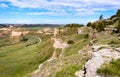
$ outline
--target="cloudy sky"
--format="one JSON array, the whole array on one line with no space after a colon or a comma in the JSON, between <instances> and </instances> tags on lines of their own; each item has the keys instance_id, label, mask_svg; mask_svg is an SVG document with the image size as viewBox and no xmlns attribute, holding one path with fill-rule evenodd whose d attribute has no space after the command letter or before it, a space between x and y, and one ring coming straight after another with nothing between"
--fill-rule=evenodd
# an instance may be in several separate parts
<instances>
[{"instance_id":1,"label":"cloudy sky","mask_svg":"<svg viewBox=\"0 0 120 77\"><path fill-rule=\"evenodd\" d=\"M59 24L76 23L80 23L85 24L90 21L92 22L93 21L97 20L102 13L105 19L116 13L117 9L120 9L120 0L0 0L0 23L38 23L45 24L43 23L55 24Z\"/></svg>"}]
</instances>

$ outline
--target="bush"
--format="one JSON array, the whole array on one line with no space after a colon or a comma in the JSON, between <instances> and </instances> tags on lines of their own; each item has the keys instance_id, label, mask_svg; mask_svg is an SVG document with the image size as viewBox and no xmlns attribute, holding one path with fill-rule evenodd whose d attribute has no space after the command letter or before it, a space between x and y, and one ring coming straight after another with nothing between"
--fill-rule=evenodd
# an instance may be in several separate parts
<instances>
[{"instance_id":1,"label":"bush","mask_svg":"<svg viewBox=\"0 0 120 77\"><path fill-rule=\"evenodd\" d=\"M120 33L120 19L119 17L119 22L117 26L117 29Z\"/></svg>"},{"instance_id":2,"label":"bush","mask_svg":"<svg viewBox=\"0 0 120 77\"><path fill-rule=\"evenodd\" d=\"M89 21L87 24L87 27L91 27L92 25L91 21L90 23Z\"/></svg>"},{"instance_id":3,"label":"bush","mask_svg":"<svg viewBox=\"0 0 120 77\"><path fill-rule=\"evenodd\" d=\"M86 33L84 36L85 39L89 37L88 33L87 35Z\"/></svg>"},{"instance_id":4,"label":"bush","mask_svg":"<svg viewBox=\"0 0 120 77\"><path fill-rule=\"evenodd\" d=\"M103 23L105 22L99 22L97 26L97 31L100 32L105 30L103 29L107 26Z\"/></svg>"},{"instance_id":5,"label":"bush","mask_svg":"<svg viewBox=\"0 0 120 77\"><path fill-rule=\"evenodd\" d=\"M69 44L74 44L74 41L72 40L70 40L66 43Z\"/></svg>"},{"instance_id":6,"label":"bush","mask_svg":"<svg viewBox=\"0 0 120 77\"><path fill-rule=\"evenodd\" d=\"M81 24L78 24L72 23L74 24L68 24L63 27L81 27L85 25Z\"/></svg>"},{"instance_id":7,"label":"bush","mask_svg":"<svg viewBox=\"0 0 120 77\"><path fill-rule=\"evenodd\" d=\"M119 42L114 40L112 40L107 44L119 44Z\"/></svg>"},{"instance_id":8,"label":"bush","mask_svg":"<svg viewBox=\"0 0 120 77\"><path fill-rule=\"evenodd\" d=\"M110 25L114 24L114 21L107 21L109 22L104 21L105 25Z\"/></svg>"},{"instance_id":9,"label":"bush","mask_svg":"<svg viewBox=\"0 0 120 77\"><path fill-rule=\"evenodd\" d=\"M119 16L120 16L120 9L118 9L116 15Z\"/></svg>"},{"instance_id":10,"label":"bush","mask_svg":"<svg viewBox=\"0 0 120 77\"><path fill-rule=\"evenodd\" d=\"M94 23L91 25L92 28L97 30L99 32L104 31L104 29L106 26L105 22L103 21L99 21Z\"/></svg>"},{"instance_id":11,"label":"bush","mask_svg":"<svg viewBox=\"0 0 120 77\"><path fill-rule=\"evenodd\" d=\"M28 39L27 37L23 36L22 35L20 42L25 41L29 40Z\"/></svg>"},{"instance_id":12,"label":"bush","mask_svg":"<svg viewBox=\"0 0 120 77\"><path fill-rule=\"evenodd\" d=\"M111 20L117 16L115 15L114 15L110 17Z\"/></svg>"}]
</instances>

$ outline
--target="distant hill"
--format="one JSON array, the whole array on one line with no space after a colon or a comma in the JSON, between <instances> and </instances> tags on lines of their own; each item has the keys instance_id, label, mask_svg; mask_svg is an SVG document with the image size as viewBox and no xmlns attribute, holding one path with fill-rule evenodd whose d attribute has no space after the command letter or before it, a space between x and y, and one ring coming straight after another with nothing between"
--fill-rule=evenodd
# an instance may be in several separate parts
<instances>
[{"instance_id":1,"label":"distant hill","mask_svg":"<svg viewBox=\"0 0 120 77\"><path fill-rule=\"evenodd\" d=\"M71 24L67 24L63 27L80 27L85 26L83 24L79 24L73 23Z\"/></svg>"},{"instance_id":2,"label":"distant hill","mask_svg":"<svg viewBox=\"0 0 120 77\"><path fill-rule=\"evenodd\" d=\"M57 27L64 26L64 24L0 24L0 27L7 27L11 26L20 27Z\"/></svg>"}]
</instances>

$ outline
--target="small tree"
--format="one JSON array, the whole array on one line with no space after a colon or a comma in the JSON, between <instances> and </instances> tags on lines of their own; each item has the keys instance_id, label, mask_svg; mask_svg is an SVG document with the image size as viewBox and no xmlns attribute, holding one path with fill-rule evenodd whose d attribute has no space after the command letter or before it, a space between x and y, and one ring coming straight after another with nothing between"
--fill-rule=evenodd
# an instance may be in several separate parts
<instances>
[{"instance_id":1,"label":"small tree","mask_svg":"<svg viewBox=\"0 0 120 77\"><path fill-rule=\"evenodd\" d=\"M91 21L90 23L89 21L87 24L87 27L91 27L92 25Z\"/></svg>"},{"instance_id":2,"label":"small tree","mask_svg":"<svg viewBox=\"0 0 120 77\"><path fill-rule=\"evenodd\" d=\"M70 40L66 43L69 44L74 44L74 41L72 40Z\"/></svg>"},{"instance_id":3,"label":"small tree","mask_svg":"<svg viewBox=\"0 0 120 77\"><path fill-rule=\"evenodd\" d=\"M103 20L103 15L100 15L99 20Z\"/></svg>"},{"instance_id":4,"label":"small tree","mask_svg":"<svg viewBox=\"0 0 120 77\"><path fill-rule=\"evenodd\" d=\"M97 24L95 23L94 23L90 26L94 29L98 28L97 27Z\"/></svg>"},{"instance_id":5,"label":"small tree","mask_svg":"<svg viewBox=\"0 0 120 77\"><path fill-rule=\"evenodd\" d=\"M99 22L97 26L97 31L99 32L104 31L105 26L106 27L104 23L105 22Z\"/></svg>"},{"instance_id":6,"label":"small tree","mask_svg":"<svg viewBox=\"0 0 120 77\"><path fill-rule=\"evenodd\" d=\"M118 9L116 15L120 17L120 9Z\"/></svg>"},{"instance_id":7,"label":"small tree","mask_svg":"<svg viewBox=\"0 0 120 77\"><path fill-rule=\"evenodd\" d=\"M119 17L119 22L117 26L117 29L120 33L120 19Z\"/></svg>"},{"instance_id":8,"label":"small tree","mask_svg":"<svg viewBox=\"0 0 120 77\"><path fill-rule=\"evenodd\" d=\"M116 14L119 18L119 22L117 26L117 29L120 33L120 10L119 8Z\"/></svg>"}]
</instances>

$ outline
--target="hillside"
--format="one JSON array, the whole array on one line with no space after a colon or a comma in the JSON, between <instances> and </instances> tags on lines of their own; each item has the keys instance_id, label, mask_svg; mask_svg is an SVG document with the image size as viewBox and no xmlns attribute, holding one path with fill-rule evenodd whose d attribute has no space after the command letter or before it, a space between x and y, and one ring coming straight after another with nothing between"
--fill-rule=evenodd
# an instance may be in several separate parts
<instances>
[{"instance_id":1,"label":"hillside","mask_svg":"<svg viewBox=\"0 0 120 77\"><path fill-rule=\"evenodd\" d=\"M90 21L87 25L89 28L89 26L92 27L94 29L95 29L100 32L101 31L102 31L108 28L117 29L116 33L117 32L119 32L120 30L119 26L120 28L120 10L117 10L117 13L109 18L105 19L103 19L103 15L100 16L101 17L102 16L102 20L100 17L99 20L92 23Z\"/></svg>"},{"instance_id":2,"label":"hillside","mask_svg":"<svg viewBox=\"0 0 120 77\"><path fill-rule=\"evenodd\" d=\"M119 37L120 29L120 10L118 10L116 14L107 19L103 19L101 18L97 21L93 22L89 22L86 26L79 24L68 24L63 27L56 27L52 28L48 27L40 28L33 28L33 27L29 25L31 27L4 27L0 28L0 77L120 77L120 68L119 66L120 62L119 57L120 59L120 35Z\"/></svg>"},{"instance_id":3,"label":"hillside","mask_svg":"<svg viewBox=\"0 0 120 77\"><path fill-rule=\"evenodd\" d=\"M97 69L101 67L103 66L101 65L108 63L112 61L120 58L119 48L120 46L120 42L117 35L115 31L114 33L114 29L117 29L118 23L119 20L117 14L114 18L113 15L111 18L97 21L91 24L97 24L97 22L99 26L100 23L104 23L105 24L104 29L98 30L96 29L101 27L99 27L94 28L92 25L88 27L75 27L70 25L72 24L66 25L66 27L58 29L59 31L56 36L55 39L61 39L57 42L66 43L68 43L69 46L66 48L61 48L63 47L62 44L58 45L57 49L55 48L54 47L57 56L54 58L47 61L46 61L40 65L38 70L33 73L30 77L77 77L84 77L82 76L89 77L93 77L97 76L102 77L100 75L107 77L106 76L106 72L102 71L103 68L102 68L98 70L99 76L97 73ZM108 77L111 75L111 77L118 76L120 76L119 73L115 74L112 74L112 71L110 75L107 74ZM101 59L99 55L101 55L102 58ZM117 20L114 22L113 22L114 20L113 19ZM95 60L94 57L94 56L96 56ZM83 70L84 71L79 71L79 70ZM111 49L113 50L111 53ZM92 71L94 71L93 73L92 75ZM92 67L95 66L96 64L96 67ZM101 61L101 62L98 61L102 60ZM84 69L85 67L86 69L86 70ZM113 66L116 67L118 66ZM54 43L56 43L55 41ZM97 50L96 48L97 46ZM114 57L113 55L114 53ZM97 65L98 63L98 67ZM112 22L114 23L111 23ZM93 50L94 49L96 50ZM108 54L110 55L107 55ZM111 70L111 67L110 68Z\"/></svg>"}]
</instances>

